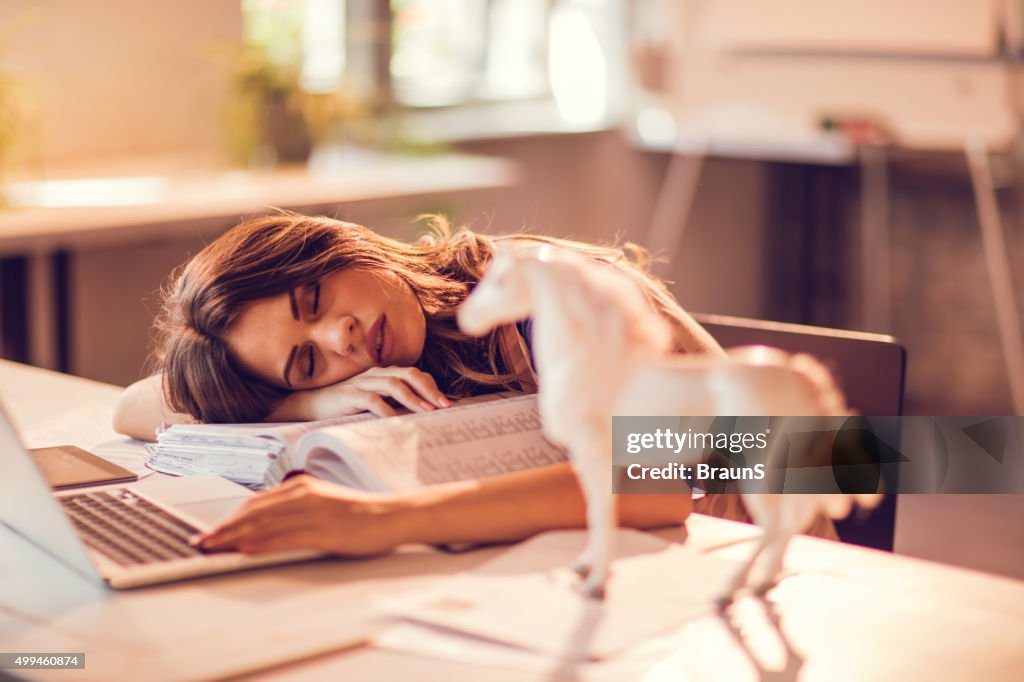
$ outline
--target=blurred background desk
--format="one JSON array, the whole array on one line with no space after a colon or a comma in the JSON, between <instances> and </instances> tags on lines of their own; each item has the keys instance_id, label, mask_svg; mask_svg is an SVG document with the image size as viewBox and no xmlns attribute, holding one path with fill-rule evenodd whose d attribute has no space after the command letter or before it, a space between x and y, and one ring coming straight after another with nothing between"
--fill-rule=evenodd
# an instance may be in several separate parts
<instances>
[{"instance_id":1,"label":"blurred background desk","mask_svg":"<svg viewBox=\"0 0 1024 682\"><path fill-rule=\"evenodd\" d=\"M850 327L851 309L840 287L825 273L842 271L848 250L840 221L843 180L862 157L858 146L839 133L805 129L721 125L699 118L674 120L665 112L650 110L639 115L629 135L634 144L644 152L668 155L667 167L662 178L644 245L668 263L676 263L692 244L700 244L701 236L690 232L690 221L705 175L705 167L711 159L773 164L774 190L766 195L764 211L772 218L770 233L750 235L751 247L760 247L766 271L774 286L762 305L774 311L768 317L806 324ZM878 230L876 218L887 214L884 184L862 184L859 199L860 207L883 205L870 213L873 221L862 223L862 231ZM888 327L859 324L855 328L887 332ZM736 191L734 201L743 202L742 191ZM879 295L872 295L872 303L877 308Z\"/></svg>"},{"instance_id":2,"label":"blurred background desk","mask_svg":"<svg viewBox=\"0 0 1024 682\"><path fill-rule=\"evenodd\" d=\"M465 155L406 157L350 152L335 158L321 158L318 165L253 172L190 169L183 161L170 159L90 167L94 175L71 174L65 179L16 183L7 188L14 209L0 213L0 316L0 356L116 383L128 383L142 374L150 322L159 305L158 291L172 269L243 217L279 208L367 223L389 236L412 237L408 215L448 209L456 195L462 205L474 201L464 195L481 193L480 202L494 201L484 190L499 190L516 182L517 170L511 161Z\"/></svg>"}]
</instances>

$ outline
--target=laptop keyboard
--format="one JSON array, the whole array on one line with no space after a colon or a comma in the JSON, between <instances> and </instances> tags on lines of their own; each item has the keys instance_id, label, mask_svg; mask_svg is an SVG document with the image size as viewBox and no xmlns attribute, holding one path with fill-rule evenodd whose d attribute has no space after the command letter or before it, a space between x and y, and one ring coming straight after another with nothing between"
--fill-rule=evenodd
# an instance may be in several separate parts
<instances>
[{"instance_id":1,"label":"laptop keyboard","mask_svg":"<svg viewBox=\"0 0 1024 682\"><path fill-rule=\"evenodd\" d=\"M121 565L138 565L185 558L201 554L200 550L190 545L188 539L199 531L146 500L126 490L118 491L85 493L59 498L64 510L87 545Z\"/></svg>"}]
</instances>

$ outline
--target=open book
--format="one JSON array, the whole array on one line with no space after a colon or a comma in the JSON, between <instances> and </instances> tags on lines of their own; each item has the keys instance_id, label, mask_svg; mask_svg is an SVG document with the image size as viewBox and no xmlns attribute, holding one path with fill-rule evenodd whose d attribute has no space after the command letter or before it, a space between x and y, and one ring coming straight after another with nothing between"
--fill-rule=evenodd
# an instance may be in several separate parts
<instances>
[{"instance_id":1,"label":"open book","mask_svg":"<svg viewBox=\"0 0 1024 682\"><path fill-rule=\"evenodd\" d=\"M365 413L318 422L277 424L201 425L173 425L161 432L155 445L150 445L147 467L170 474L215 473L253 488L277 485L290 471L303 470L315 476L351 487L375 491L404 490L431 484L490 476L567 461L566 452L543 437L536 395L496 394L460 402L451 408L379 419Z\"/></svg>"}]
</instances>

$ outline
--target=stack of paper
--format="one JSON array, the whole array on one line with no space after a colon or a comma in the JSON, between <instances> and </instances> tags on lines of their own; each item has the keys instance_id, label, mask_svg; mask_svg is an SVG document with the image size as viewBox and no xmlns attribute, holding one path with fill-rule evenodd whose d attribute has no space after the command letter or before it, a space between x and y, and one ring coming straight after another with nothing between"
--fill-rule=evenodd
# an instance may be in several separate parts
<instances>
[{"instance_id":1,"label":"stack of paper","mask_svg":"<svg viewBox=\"0 0 1024 682\"><path fill-rule=\"evenodd\" d=\"M149 456L145 465L156 471L173 475L210 474L218 475L253 489L263 488L265 473L272 462L280 456L286 447L285 443L266 435L267 425L183 425L179 424L158 433L156 443L146 446Z\"/></svg>"}]
</instances>

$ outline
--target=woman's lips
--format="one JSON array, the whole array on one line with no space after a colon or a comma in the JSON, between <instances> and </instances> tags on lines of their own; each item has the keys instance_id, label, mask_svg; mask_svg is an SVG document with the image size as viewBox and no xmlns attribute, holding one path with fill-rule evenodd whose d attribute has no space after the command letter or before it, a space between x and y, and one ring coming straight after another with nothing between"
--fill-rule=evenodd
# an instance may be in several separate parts
<instances>
[{"instance_id":1,"label":"woman's lips","mask_svg":"<svg viewBox=\"0 0 1024 682\"><path fill-rule=\"evenodd\" d=\"M375 320L367 331L365 339L365 347L368 356L373 363L380 363L380 357L382 353L378 354L377 346L384 323L384 316L382 315Z\"/></svg>"},{"instance_id":2,"label":"woman's lips","mask_svg":"<svg viewBox=\"0 0 1024 682\"><path fill-rule=\"evenodd\" d=\"M381 328L382 339L381 350L379 361L382 365L388 364L390 358L393 350L395 339L393 330L387 322L386 316L384 315Z\"/></svg>"}]
</instances>

